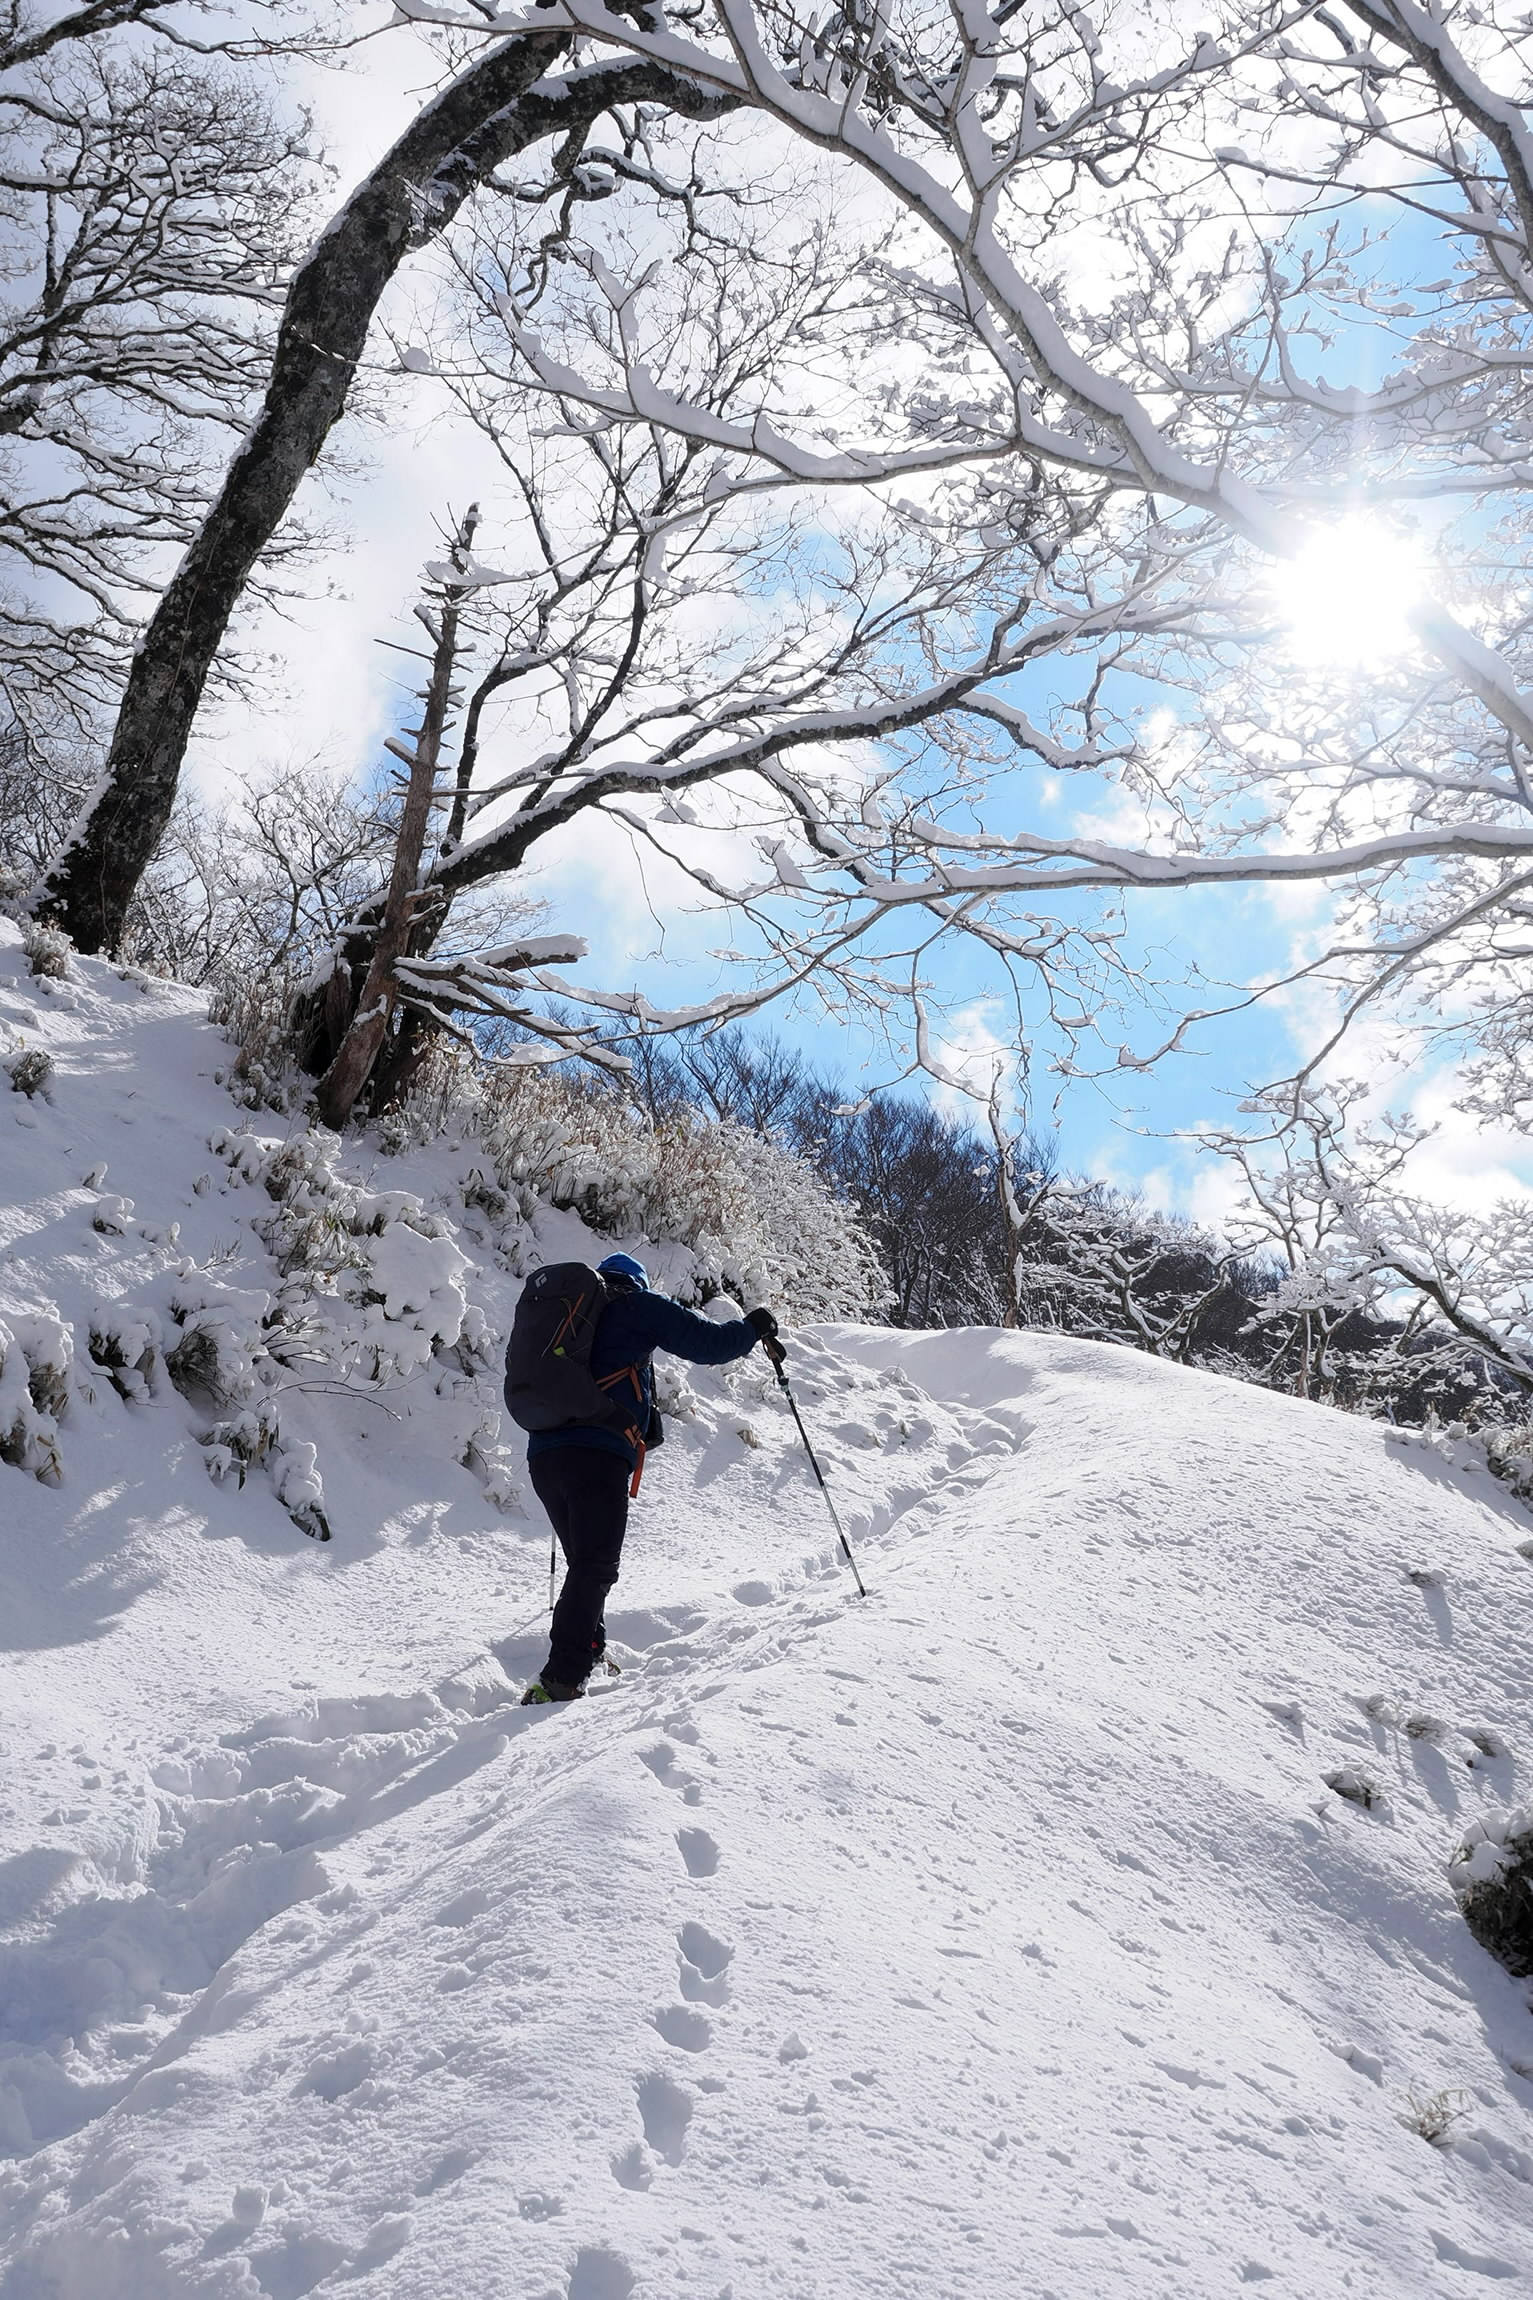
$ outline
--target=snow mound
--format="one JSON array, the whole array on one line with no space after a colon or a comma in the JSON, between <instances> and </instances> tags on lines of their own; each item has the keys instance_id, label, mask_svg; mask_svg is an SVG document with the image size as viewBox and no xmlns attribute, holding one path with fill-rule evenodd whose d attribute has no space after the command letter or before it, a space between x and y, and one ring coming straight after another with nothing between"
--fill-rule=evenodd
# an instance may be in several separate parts
<instances>
[{"instance_id":1,"label":"snow mound","mask_svg":"<svg viewBox=\"0 0 1533 2300\"><path fill-rule=\"evenodd\" d=\"M516 1254L465 1203L472 1145L386 1160L242 1127L214 1075L228 1056L187 995L82 964L48 1014L0 944L0 1017L53 1055L52 1099L0 1093L1 1400L51 1423L58 1478L0 1460L7 1795L0 1860L0 2268L2 2300L168 2299L739 2300L1198 2300L1255 2285L1302 2300L1417 2300L1533 2278L1533 2013L1459 1913L1453 1865L1504 1863L1533 1795L1526 1519L1494 1480L1330 1411L1053 1335L819 1327L790 1336L792 1375L870 1587L858 1602L769 1369L666 1370L669 1441L649 1466L609 1624L623 1672L568 1709L522 1711L517 1694L542 1657L547 1535L486 1412L522 1254L588 1251L574 1217L541 1209ZM336 1539L305 1541L288 1511L322 1506ZM93 1227L106 1161L125 1227ZM1326 1789L1343 1771L1378 1785L1370 1805ZM505 1509L486 1499L488 1458L505 1470Z\"/></svg>"}]
</instances>

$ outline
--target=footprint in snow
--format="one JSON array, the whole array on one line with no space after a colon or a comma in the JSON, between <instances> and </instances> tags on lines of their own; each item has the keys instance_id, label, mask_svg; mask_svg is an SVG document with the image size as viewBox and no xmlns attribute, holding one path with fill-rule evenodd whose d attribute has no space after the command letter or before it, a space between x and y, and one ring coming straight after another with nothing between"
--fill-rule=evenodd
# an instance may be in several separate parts
<instances>
[{"instance_id":1,"label":"footprint in snow","mask_svg":"<svg viewBox=\"0 0 1533 2300\"><path fill-rule=\"evenodd\" d=\"M706 1830L693 1827L678 1831L676 1841L689 1874L695 1878L711 1876L717 1871L720 1860L720 1848Z\"/></svg>"},{"instance_id":2,"label":"footprint in snow","mask_svg":"<svg viewBox=\"0 0 1533 2300\"><path fill-rule=\"evenodd\" d=\"M602 2247L583 2247L577 2255L567 2289L567 2300L627 2300L634 2289L634 2274L620 2256Z\"/></svg>"},{"instance_id":3,"label":"footprint in snow","mask_svg":"<svg viewBox=\"0 0 1533 2300\"><path fill-rule=\"evenodd\" d=\"M419 2196L432 2194L462 2177L478 2159L478 2152L469 2148L460 2148L448 2152L431 2167L421 2173L414 2185L414 2193Z\"/></svg>"},{"instance_id":4,"label":"footprint in snow","mask_svg":"<svg viewBox=\"0 0 1533 2300\"><path fill-rule=\"evenodd\" d=\"M1469 2250L1447 2235L1435 2229L1431 2231L1433 2244L1440 2260L1491 2279L1514 2279L1519 2277L1519 2270L1515 2265L1496 2256Z\"/></svg>"},{"instance_id":5,"label":"footprint in snow","mask_svg":"<svg viewBox=\"0 0 1533 2300\"><path fill-rule=\"evenodd\" d=\"M374 2055L370 2044L359 2041L328 2055L322 2055L310 2064L298 2088L299 2094L311 2093L328 2102L334 2102L355 2089L373 2073Z\"/></svg>"},{"instance_id":6,"label":"footprint in snow","mask_svg":"<svg viewBox=\"0 0 1533 2300\"><path fill-rule=\"evenodd\" d=\"M694 1776L679 1767L676 1750L666 1741L662 1740L640 1753L640 1760L663 1785L677 1793L688 1806L696 1806L702 1802L702 1789Z\"/></svg>"},{"instance_id":7,"label":"footprint in snow","mask_svg":"<svg viewBox=\"0 0 1533 2300\"><path fill-rule=\"evenodd\" d=\"M645 2142L665 2162L675 2166L683 2161L687 2129L693 2112L692 2096L665 2074L654 2073L641 2080L638 2087L638 2102Z\"/></svg>"},{"instance_id":8,"label":"footprint in snow","mask_svg":"<svg viewBox=\"0 0 1533 2300\"><path fill-rule=\"evenodd\" d=\"M733 1955L733 1948L717 1939L701 1924L690 1920L679 1929L677 1939L681 1967L679 1985L682 1996L692 2003L706 2003L716 2008L728 2003L730 1992L727 1969Z\"/></svg>"},{"instance_id":9,"label":"footprint in snow","mask_svg":"<svg viewBox=\"0 0 1533 2300\"><path fill-rule=\"evenodd\" d=\"M652 2016L653 2024L665 2041L679 2049L694 2053L704 2051L711 2041L712 2031L706 2016L686 2006L661 2008Z\"/></svg>"},{"instance_id":10,"label":"footprint in snow","mask_svg":"<svg viewBox=\"0 0 1533 2300\"><path fill-rule=\"evenodd\" d=\"M259 2250L250 2255L250 2267L262 2291L272 2300L301 2300L314 2286L343 2265L348 2257L345 2246L320 2232L297 2233L280 2244Z\"/></svg>"},{"instance_id":11,"label":"footprint in snow","mask_svg":"<svg viewBox=\"0 0 1533 2300\"><path fill-rule=\"evenodd\" d=\"M476 1916L488 1913L494 1905L491 1895L482 1887L473 1887L462 1892L439 1909L432 1921L435 1925L451 1928L459 1928L467 1925Z\"/></svg>"},{"instance_id":12,"label":"footprint in snow","mask_svg":"<svg viewBox=\"0 0 1533 2300\"><path fill-rule=\"evenodd\" d=\"M1206 2075L1196 2069L1187 2068L1159 2059L1153 2064L1174 2081L1192 2090L1203 2088L1226 2089L1223 2081Z\"/></svg>"}]
</instances>

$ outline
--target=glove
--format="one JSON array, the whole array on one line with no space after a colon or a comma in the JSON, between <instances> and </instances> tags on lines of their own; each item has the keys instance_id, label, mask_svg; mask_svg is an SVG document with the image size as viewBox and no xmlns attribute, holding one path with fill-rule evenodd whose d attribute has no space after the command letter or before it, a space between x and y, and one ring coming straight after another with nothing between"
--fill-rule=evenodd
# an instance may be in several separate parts
<instances>
[{"instance_id":1,"label":"glove","mask_svg":"<svg viewBox=\"0 0 1533 2300\"><path fill-rule=\"evenodd\" d=\"M778 1337L779 1333L778 1322L770 1310L762 1306L747 1312L745 1322L750 1325L760 1341L765 1354L772 1365L779 1368L785 1363L786 1353Z\"/></svg>"}]
</instances>

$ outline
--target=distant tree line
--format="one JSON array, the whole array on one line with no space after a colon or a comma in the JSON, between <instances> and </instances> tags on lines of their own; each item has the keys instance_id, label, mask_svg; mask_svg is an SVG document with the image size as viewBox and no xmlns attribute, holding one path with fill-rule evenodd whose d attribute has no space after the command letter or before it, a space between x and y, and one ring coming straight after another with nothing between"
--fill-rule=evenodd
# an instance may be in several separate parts
<instances>
[{"instance_id":1,"label":"distant tree line","mask_svg":"<svg viewBox=\"0 0 1533 2300\"><path fill-rule=\"evenodd\" d=\"M1349 1302L1296 1298L1281 1260L1233 1253L1197 1222L1155 1211L1136 1195L1064 1172L1055 1143L1029 1130L999 1144L981 1123L915 1094L884 1093L863 1100L778 1038L733 1029L706 1036L625 1042L635 1061L634 1092L656 1122L686 1107L781 1138L855 1206L888 1277L888 1322L915 1329L997 1324L1041 1328L1129 1347L1294 1394L1407 1422L1501 1417L1516 1405L1515 1385L1442 1326L1405 1316L1390 1319Z\"/></svg>"}]
</instances>

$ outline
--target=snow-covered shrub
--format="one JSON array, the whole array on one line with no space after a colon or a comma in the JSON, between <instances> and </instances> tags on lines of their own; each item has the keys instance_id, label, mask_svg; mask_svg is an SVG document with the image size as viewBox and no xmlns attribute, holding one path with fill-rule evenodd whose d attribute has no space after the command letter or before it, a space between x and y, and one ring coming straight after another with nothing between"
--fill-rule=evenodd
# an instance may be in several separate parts
<instances>
[{"instance_id":1,"label":"snow-covered shrub","mask_svg":"<svg viewBox=\"0 0 1533 2300\"><path fill-rule=\"evenodd\" d=\"M268 1469L279 1500L295 1523L309 1537L326 1543L333 1537L324 1506L324 1494L315 1445L308 1441L280 1441L268 1458Z\"/></svg>"},{"instance_id":2,"label":"snow-covered shrub","mask_svg":"<svg viewBox=\"0 0 1533 2300\"><path fill-rule=\"evenodd\" d=\"M460 1371L479 1371L489 1345L483 1319L470 1320L463 1276L469 1261L446 1234L446 1224L409 1191L369 1191L339 1172L340 1138L316 1128L277 1144L245 1132L218 1130L209 1145L242 1179L265 1190L274 1210L252 1222L286 1281L275 1299L248 1305L242 1344L252 1361L264 1354L283 1365L323 1363L336 1379L357 1371L372 1386L415 1373L435 1355L451 1353ZM250 1312L261 1328L255 1338Z\"/></svg>"},{"instance_id":3,"label":"snow-covered shrub","mask_svg":"<svg viewBox=\"0 0 1533 2300\"><path fill-rule=\"evenodd\" d=\"M853 1209L800 1157L779 1141L732 1120L714 1121L687 1107L652 1120L607 1081L537 1066L484 1070L466 1059L441 1054L397 1112L374 1129L395 1150L455 1130L477 1133L486 1154L462 1185L464 1204L481 1208L498 1228L532 1216L540 1202L571 1211L599 1235L686 1246L694 1266L675 1280L683 1299L707 1300L720 1291L771 1300L789 1319L865 1315L881 1306L888 1291L872 1245Z\"/></svg>"},{"instance_id":4,"label":"snow-covered shrub","mask_svg":"<svg viewBox=\"0 0 1533 2300\"><path fill-rule=\"evenodd\" d=\"M33 1474L43 1483L58 1484L62 1475L57 1426L70 1401L73 1346L69 1331L58 1317L49 1313L7 1314L0 1322L0 1460Z\"/></svg>"},{"instance_id":5,"label":"snow-covered shrub","mask_svg":"<svg viewBox=\"0 0 1533 2300\"><path fill-rule=\"evenodd\" d=\"M273 1146L249 1131L220 1127L209 1138L208 1149L228 1164L232 1175L247 1181L254 1180L262 1170Z\"/></svg>"},{"instance_id":6,"label":"snow-covered shrub","mask_svg":"<svg viewBox=\"0 0 1533 2300\"><path fill-rule=\"evenodd\" d=\"M219 1483L232 1473L238 1486L243 1489L249 1468L264 1462L279 1438L279 1421L276 1401L264 1400L236 1415L213 1425L202 1438L205 1460L210 1476Z\"/></svg>"},{"instance_id":7,"label":"snow-covered shrub","mask_svg":"<svg viewBox=\"0 0 1533 2300\"><path fill-rule=\"evenodd\" d=\"M33 922L25 928L22 946L32 975L57 981L70 978L72 945L67 935L51 925Z\"/></svg>"},{"instance_id":8,"label":"snow-covered shrub","mask_svg":"<svg viewBox=\"0 0 1533 2300\"><path fill-rule=\"evenodd\" d=\"M12 1089L30 1098L41 1095L49 1100L54 1067L52 1058L44 1049L26 1049L5 1059L4 1065Z\"/></svg>"},{"instance_id":9,"label":"snow-covered shrub","mask_svg":"<svg viewBox=\"0 0 1533 2300\"><path fill-rule=\"evenodd\" d=\"M370 1191L338 1172L339 1140L329 1134L300 1134L289 1141L262 1141L258 1135L219 1128L208 1147L271 1202L271 1210L251 1216L251 1226L278 1265L279 1288L239 1288L184 1265L163 1303L163 1362L178 1390L227 1406L247 1400L284 1368L375 1387L421 1370L434 1356L446 1357L448 1379L482 1372L491 1348L483 1313L470 1313L462 1277L469 1264L440 1221L407 1191ZM119 1377L137 1358L119 1350L101 1360ZM116 1217L117 1201L100 1201L96 1219Z\"/></svg>"},{"instance_id":10,"label":"snow-covered shrub","mask_svg":"<svg viewBox=\"0 0 1533 2300\"><path fill-rule=\"evenodd\" d=\"M208 1147L228 1164L232 1177L263 1187L278 1211L253 1224L284 1276L305 1281L312 1275L327 1279L358 1259L351 1241L351 1215L355 1191L339 1180L334 1167L340 1144L335 1136L302 1134L280 1143L244 1131L218 1128L210 1138ZM289 1304L307 1291L302 1282L284 1295Z\"/></svg>"},{"instance_id":11,"label":"snow-covered shrub","mask_svg":"<svg viewBox=\"0 0 1533 2300\"><path fill-rule=\"evenodd\" d=\"M484 1086L477 1123L502 1194L525 1217L540 1198L573 1211L597 1233L686 1245L695 1256L696 1274L689 1290L700 1299L725 1290L756 1300L769 1296L789 1319L863 1315L882 1301L887 1291L871 1245L854 1213L806 1162L784 1146L733 1122L709 1122L686 1110L653 1124L613 1092L534 1070L494 1073Z\"/></svg>"},{"instance_id":12,"label":"snow-covered shrub","mask_svg":"<svg viewBox=\"0 0 1533 2300\"><path fill-rule=\"evenodd\" d=\"M864 1318L881 1310L890 1291L872 1243L852 1207L834 1195L808 1163L777 1143L733 1124L706 1130L716 1136L719 1173L715 1203L724 1221L689 1240L707 1278L748 1303L768 1298L787 1321L797 1323L828 1318Z\"/></svg>"},{"instance_id":13,"label":"snow-covered shrub","mask_svg":"<svg viewBox=\"0 0 1533 2300\"><path fill-rule=\"evenodd\" d=\"M485 1312L479 1305L470 1303L465 1306L458 1336L453 1343L440 1345L437 1354L464 1375L474 1379L492 1370L499 1374L501 1342L492 1330Z\"/></svg>"},{"instance_id":14,"label":"snow-covered shrub","mask_svg":"<svg viewBox=\"0 0 1533 2300\"><path fill-rule=\"evenodd\" d=\"M364 1342L372 1357L372 1380L380 1382L418 1370L439 1350L451 1349L461 1341L468 1304L461 1276L469 1261L446 1235L427 1235L406 1219L398 1219L359 1241L365 1273L360 1286Z\"/></svg>"},{"instance_id":15,"label":"snow-covered shrub","mask_svg":"<svg viewBox=\"0 0 1533 2300\"><path fill-rule=\"evenodd\" d=\"M1467 1828L1449 1863L1449 1878L1472 1936L1516 1978L1533 1977L1533 1804L1482 1814Z\"/></svg>"},{"instance_id":16,"label":"snow-covered shrub","mask_svg":"<svg viewBox=\"0 0 1533 2300\"><path fill-rule=\"evenodd\" d=\"M89 1315L88 1348L91 1361L105 1370L119 1395L131 1403L147 1403L154 1393L162 1352L162 1322L154 1311L118 1304L98 1304Z\"/></svg>"},{"instance_id":17,"label":"snow-covered shrub","mask_svg":"<svg viewBox=\"0 0 1533 2300\"><path fill-rule=\"evenodd\" d=\"M652 1368L654 1403L666 1419L692 1420L697 1415L699 1399L677 1360L662 1355L654 1361Z\"/></svg>"},{"instance_id":18,"label":"snow-covered shrub","mask_svg":"<svg viewBox=\"0 0 1533 2300\"><path fill-rule=\"evenodd\" d=\"M295 1134L275 1148L266 1148L250 1178L257 1178L273 1202L311 1212L324 1211L338 1190L337 1167L340 1145L339 1137L315 1128ZM239 1137L242 1143L251 1137Z\"/></svg>"},{"instance_id":19,"label":"snow-covered shrub","mask_svg":"<svg viewBox=\"0 0 1533 2300\"><path fill-rule=\"evenodd\" d=\"M1490 1473L1506 1484L1519 1500L1533 1509L1533 1421L1524 1418L1504 1425L1486 1427L1476 1433L1484 1452L1485 1464Z\"/></svg>"},{"instance_id":20,"label":"snow-covered shrub","mask_svg":"<svg viewBox=\"0 0 1533 2300\"><path fill-rule=\"evenodd\" d=\"M1500 1421L1489 1417L1490 1412L1505 1410L1511 1402L1494 1393L1487 1397L1487 1419L1472 1427L1462 1420L1444 1421L1430 1411L1420 1426L1395 1428L1388 1433L1391 1445L1401 1448L1417 1448L1428 1451L1456 1470L1486 1471L1506 1485L1521 1502L1533 1509L1533 1424L1521 1410Z\"/></svg>"},{"instance_id":21,"label":"snow-covered shrub","mask_svg":"<svg viewBox=\"0 0 1533 2300\"><path fill-rule=\"evenodd\" d=\"M1372 1775L1362 1768L1348 1765L1339 1767L1325 1773L1322 1778L1326 1786L1343 1799L1371 1811L1388 1804L1384 1791Z\"/></svg>"},{"instance_id":22,"label":"snow-covered shrub","mask_svg":"<svg viewBox=\"0 0 1533 2300\"><path fill-rule=\"evenodd\" d=\"M336 1206L307 1210L293 1204L282 1207L280 1214L257 1226L285 1278L314 1274L331 1276L349 1266L358 1266L358 1258L343 1208Z\"/></svg>"},{"instance_id":23,"label":"snow-covered shrub","mask_svg":"<svg viewBox=\"0 0 1533 2300\"><path fill-rule=\"evenodd\" d=\"M466 1438L461 1463L480 1479L486 1500L495 1508L509 1512L520 1505L522 1498L521 1486L513 1468L514 1457L499 1446L500 1418L492 1412Z\"/></svg>"},{"instance_id":24,"label":"snow-covered shrub","mask_svg":"<svg viewBox=\"0 0 1533 2300\"><path fill-rule=\"evenodd\" d=\"M511 1218L511 1202L504 1190L487 1178L479 1168L475 1166L463 1180L461 1194L465 1209L482 1211L493 1225L500 1227Z\"/></svg>"},{"instance_id":25,"label":"snow-covered shrub","mask_svg":"<svg viewBox=\"0 0 1533 2300\"><path fill-rule=\"evenodd\" d=\"M134 1215L133 1201L117 1194L105 1194L99 1198L92 1211L92 1227L98 1232L108 1235L125 1235Z\"/></svg>"},{"instance_id":26,"label":"snow-covered shrub","mask_svg":"<svg viewBox=\"0 0 1533 2300\"><path fill-rule=\"evenodd\" d=\"M295 1523L311 1538L326 1542L332 1539L316 1448L310 1441L282 1437L278 1403L267 1397L235 1415L211 1425L202 1440L206 1468L217 1484L232 1475L242 1490L252 1467L264 1466L277 1497Z\"/></svg>"},{"instance_id":27,"label":"snow-covered shrub","mask_svg":"<svg viewBox=\"0 0 1533 2300\"><path fill-rule=\"evenodd\" d=\"M389 1155L400 1155L413 1148L433 1142L464 1124L467 1113L479 1103L479 1084L476 1064L463 1050L438 1043L427 1048L401 1100L373 1120L373 1133L380 1149Z\"/></svg>"},{"instance_id":28,"label":"snow-covered shrub","mask_svg":"<svg viewBox=\"0 0 1533 2300\"><path fill-rule=\"evenodd\" d=\"M258 1366L271 1354L266 1329L271 1318L272 1298L265 1290L232 1288L198 1272L177 1280L169 1304L178 1332L166 1352L165 1364L176 1387L185 1393L204 1393L220 1406L248 1396L256 1384Z\"/></svg>"},{"instance_id":29,"label":"snow-covered shrub","mask_svg":"<svg viewBox=\"0 0 1533 2300\"><path fill-rule=\"evenodd\" d=\"M165 1360L165 1371L184 1397L203 1391L219 1405L225 1405L237 1392L225 1385L216 1336L200 1324L186 1330Z\"/></svg>"},{"instance_id":30,"label":"snow-covered shrub","mask_svg":"<svg viewBox=\"0 0 1533 2300\"><path fill-rule=\"evenodd\" d=\"M1407 2093L1405 2107L1399 2113L1399 2121L1407 2129L1435 2146L1447 2138L1453 2125L1468 2113L1469 2101L1461 2090L1445 2088L1428 2094Z\"/></svg>"},{"instance_id":31,"label":"snow-covered shrub","mask_svg":"<svg viewBox=\"0 0 1533 2300\"><path fill-rule=\"evenodd\" d=\"M312 1083L302 1077L292 1061L288 1020L300 983L283 968L253 968L247 971L223 971L209 1000L209 1019L226 1032L238 1051L219 1079L232 1099L251 1110L269 1109L285 1115L302 1106Z\"/></svg>"}]
</instances>

